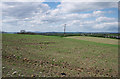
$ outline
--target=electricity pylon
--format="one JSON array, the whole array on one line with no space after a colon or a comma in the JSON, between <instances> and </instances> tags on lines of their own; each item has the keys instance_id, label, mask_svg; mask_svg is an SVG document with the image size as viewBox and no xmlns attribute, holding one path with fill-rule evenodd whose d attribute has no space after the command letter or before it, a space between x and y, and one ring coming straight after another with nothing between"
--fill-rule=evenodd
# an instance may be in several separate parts
<instances>
[{"instance_id":1,"label":"electricity pylon","mask_svg":"<svg viewBox=\"0 0 120 79\"><path fill-rule=\"evenodd\" d=\"M64 26L64 37L65 35L66 27L66 23Z\"/></svg>"}]
</instances>

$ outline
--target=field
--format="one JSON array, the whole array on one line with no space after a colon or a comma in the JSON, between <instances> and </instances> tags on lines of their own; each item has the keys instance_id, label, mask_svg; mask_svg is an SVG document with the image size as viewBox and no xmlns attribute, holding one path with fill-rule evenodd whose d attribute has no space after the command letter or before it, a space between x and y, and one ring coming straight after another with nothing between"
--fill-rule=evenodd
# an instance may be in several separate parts
<instances>
[{"instance_id":1,"label":"field","mask_svg":"<svg viewBox=\"0 0 120 79\"><path fill-rule=\"evenodd\" d=\"M105 41L98 43L98 42L87 41L79 39L74 39L61 37L53 36L32 35L12 34L3 34L2 43L2 76L5 77L19 77L17 76L24 77L71 77L117 77L118 75L118 45L116 44L109 44L103 42ZM110 39L105 38L109 41ZM94 40L96 41L98 39Z\"/></svg>"},{"instance_id":2,"label":"field","mask_svg":"<svg viewBox=\"0 0 120 79\"><path fill-rule=\"evenodd\" d=\"M82 40L90 41L100 43L111 44L118 45L118 40L114 39L107 38L109 39L104 38L92 37L80 36L73 36L71 37L66 37L68 38L72 38Z\"/></svg>"}]
</instances>

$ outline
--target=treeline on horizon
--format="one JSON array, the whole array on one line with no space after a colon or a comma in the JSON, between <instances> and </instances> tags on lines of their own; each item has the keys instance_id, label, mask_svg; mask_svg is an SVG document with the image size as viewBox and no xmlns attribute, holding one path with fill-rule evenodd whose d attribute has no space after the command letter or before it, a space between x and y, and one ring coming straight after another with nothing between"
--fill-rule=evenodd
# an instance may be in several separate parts
<instances>
[{"instance_id":1,"label":"treeline on horizon","mask_svg":"<svg viewBox=\"0 0 120 79\"><path fill-rule=\"evenodd\" d=\"M66 37L71 36L85 36L96 37L109 38L116 39L120 39L120 33L116 33L102 32L66 32L64 35L64 32L43 32L39 33L35 32L29 32L24 31L20 32L14 32L11 34L24 34L35 35L39 35L52 36ZM4 33L10 33L8 32L1 32Z\"/></svg>"},{"instance_id":2,"label":"treeline on horizon","mask_svg":"<svg viewBox=\"0 0 120 79\"><path fill-rule=\"evenodd\" d=\"M67 37L70 36L85 36L98 37L107 38L120 39L120 35L117 33L77 33L79 32L73 33L65 33L65 35L62 31L61 33L59 32L53 32L39 33L29 32L25 32L21 33L23 32L19 32L15 34L25 34L36 35L40 35L53 36Z\"/></svg>"}]
</instances>

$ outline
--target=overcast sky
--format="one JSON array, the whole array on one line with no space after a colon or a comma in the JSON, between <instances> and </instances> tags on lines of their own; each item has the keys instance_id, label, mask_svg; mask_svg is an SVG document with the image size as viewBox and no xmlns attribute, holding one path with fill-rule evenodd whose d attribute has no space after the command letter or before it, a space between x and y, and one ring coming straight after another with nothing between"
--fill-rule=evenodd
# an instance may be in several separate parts
<instances>
[{"instance_id":1,"label":"overcast sky","mask_svg":"<svg viewBox=\"0 0 120 79\"><path fill-rule=\"evenodd\" d=\"M3 2L1 6L2 6L2 29L3 31L12 32L17 32L21 30L31 31L48 32L63 32L63 28L64 24L68 24L67 25L66 31L69 32L117 32L118 30L118 3L116 2Z\"/></svg>"}]
</instances>

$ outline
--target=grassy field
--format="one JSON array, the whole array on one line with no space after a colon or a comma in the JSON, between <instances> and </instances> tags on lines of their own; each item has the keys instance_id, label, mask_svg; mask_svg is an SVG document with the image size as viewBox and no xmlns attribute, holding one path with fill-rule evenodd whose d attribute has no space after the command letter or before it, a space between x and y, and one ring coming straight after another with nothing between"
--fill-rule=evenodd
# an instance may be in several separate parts
<instances>
[{"instance_id":1,"label":"grassy field","mask_svg":"<svg viewBox=\"0 0 120 79\"><path fill-rule=\"evenodd\" d=\"M69 37L65 37L68 38L72 38L82 40L90 41L100 43L111 44L118 45L118 40L116 39L104 38L92 37L80 36L73 36Z\"/></svg>"},{"instance_id":2,"label":"grassy field","mask_svg":"<svg viewBox=\"0 0 120 79\"><path fill-rule=\"evenodd\" d=\"M99 43L81 40L74 39L68 38L59 37L51 36L33 35L7 34L3 34L2 43L3 43L2 54L2 76L5 77L19 77L17 76L24 77L71 77L114 77L118 76L118 45L114 44L109 44Z\"/></svg>"}]
</instances>

